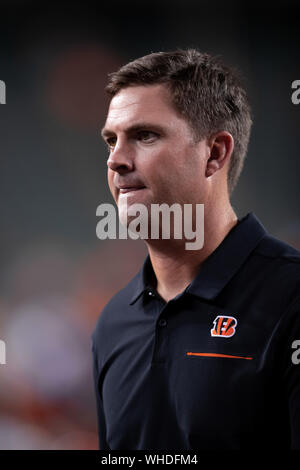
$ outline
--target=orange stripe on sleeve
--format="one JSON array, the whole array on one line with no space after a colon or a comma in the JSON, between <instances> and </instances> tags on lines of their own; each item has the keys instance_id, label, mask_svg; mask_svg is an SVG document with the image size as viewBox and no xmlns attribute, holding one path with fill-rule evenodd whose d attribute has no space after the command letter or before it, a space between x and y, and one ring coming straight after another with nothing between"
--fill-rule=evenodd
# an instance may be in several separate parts
<instances>
[{"instance_id":1,"label":"orange stripe on sleeve","mask_svg":"<svg viewBox=\"0 0 300 470\"><path fill-rule=\"evenodd\" d=\"M233 358L244 359L248 360L252 360L254 358L250 357L240 356L230 355L215 353L203 353L187 352L186 355L202 356L209 357L218 357Z\"/></svg>"}]
</instances>

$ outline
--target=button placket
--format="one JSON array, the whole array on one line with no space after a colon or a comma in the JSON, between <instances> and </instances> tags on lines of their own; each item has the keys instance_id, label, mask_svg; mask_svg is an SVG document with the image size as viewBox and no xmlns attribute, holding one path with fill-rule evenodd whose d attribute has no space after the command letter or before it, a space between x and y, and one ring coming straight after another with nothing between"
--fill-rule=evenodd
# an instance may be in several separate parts
<instances>
[{"instance_id":1,"label":"button placket","mask_svg":"<svg viewBox=\"0 0 300 470\"><path fill-rule=\"evenodd\" d=\"M168 343L168 337L169 333L167 328L169 321L165 316L170 308L170 305L166 305L160 309L160 315L165 315L158 318L156 323L155 334L155 342L152 361L152 364L159 363L165 363L167 359Z\"/></svg>"},{"instance_id":2,"label":"button placket","mask_svg":"<svg viewBox=\"0 0 300 470\"><path fill-rule=\"evenodd\" d=\"M165 318L161 318L158 323L160 325L158 326L165 327L167 324L167 320Z\"/></svg>"}]
</instances>

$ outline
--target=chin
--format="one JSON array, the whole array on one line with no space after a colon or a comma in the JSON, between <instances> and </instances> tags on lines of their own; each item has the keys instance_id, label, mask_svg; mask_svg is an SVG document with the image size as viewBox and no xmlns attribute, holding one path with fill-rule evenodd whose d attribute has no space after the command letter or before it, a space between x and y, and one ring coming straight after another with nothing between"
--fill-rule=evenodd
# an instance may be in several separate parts
<instances>
[{"instance_id":1,"label":"chin","mask_svg":"<svg viewBox=\"0 0 300 470\"><path fill-rule=\"evenodd\" d=\"M124 206L123 208L119 206L118 209L119 220L122 225L126 227L128 227L130 220L128 220L128 215L127 210Z\"/></svg>"}]
</instances>

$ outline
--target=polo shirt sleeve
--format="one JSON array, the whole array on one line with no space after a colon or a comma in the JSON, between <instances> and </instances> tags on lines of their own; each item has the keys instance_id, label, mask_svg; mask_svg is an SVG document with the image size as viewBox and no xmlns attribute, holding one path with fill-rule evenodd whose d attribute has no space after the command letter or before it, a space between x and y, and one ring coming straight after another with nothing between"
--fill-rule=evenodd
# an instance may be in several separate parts
<instances>
[{"instance_id":1,"label":"polo shirt sleeve","mask_svg":"<svg viewBox=\"0 0 300 470\"><path fill-rule=\"evenodd\" d=\"M284 347L283 380L284 391L288 401L288 408L291 437L291 450L300 450L300 298L298 298L292 305L285 319L286 321L281 329L287 334Z\"/></svg>"},{"instance_id":2,"label":"polo shirt sleeve","mask_svg":"<svg viewBox=\"0 0 300 470\"><path fill-rule=\"evenodd\" d=\"M94 388L96 400L97 414L98 428L99 450L110 450L106 438L106 425L103 406L103 402L100 395L98 386L99 376L99 370L98 365L97 354L94 346L93 339L91 342L91 346L93 362L93 374Z\"/></svg>"}]
</instances>

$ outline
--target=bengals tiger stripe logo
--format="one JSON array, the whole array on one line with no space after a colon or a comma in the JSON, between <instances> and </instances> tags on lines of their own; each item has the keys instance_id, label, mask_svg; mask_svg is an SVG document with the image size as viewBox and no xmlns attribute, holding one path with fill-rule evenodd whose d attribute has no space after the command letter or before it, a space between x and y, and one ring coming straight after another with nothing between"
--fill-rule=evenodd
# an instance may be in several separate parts
<instances>
[{"instance_id":1,"label":"bengals tiger stripe logo","mask_svg":"<svg viewBox=\"0 0 300 470\"><path fill-rule=\"evenodd\" d=\"M224 316L218 315L215 319L213 323L215 327L211 329L211 336L216 337L230 337L234 335L236 331L236 328L237 322L236 318L229 316Z\"/></svg>"}]
</instances>

